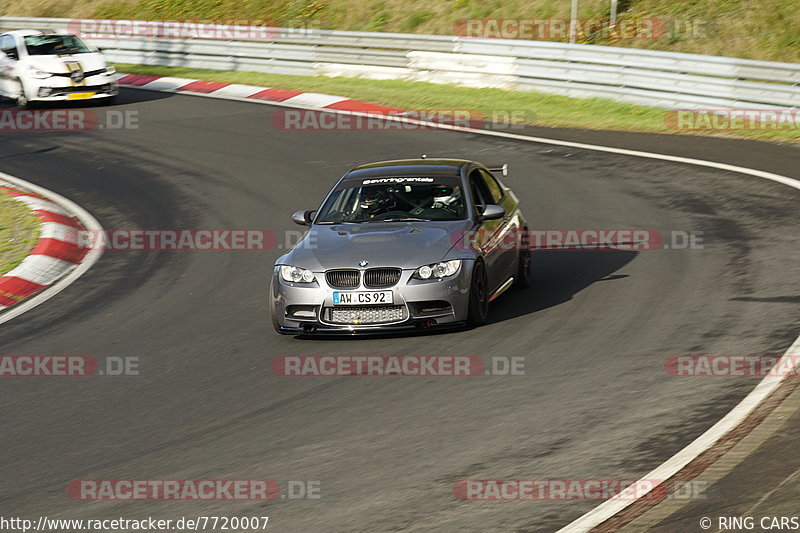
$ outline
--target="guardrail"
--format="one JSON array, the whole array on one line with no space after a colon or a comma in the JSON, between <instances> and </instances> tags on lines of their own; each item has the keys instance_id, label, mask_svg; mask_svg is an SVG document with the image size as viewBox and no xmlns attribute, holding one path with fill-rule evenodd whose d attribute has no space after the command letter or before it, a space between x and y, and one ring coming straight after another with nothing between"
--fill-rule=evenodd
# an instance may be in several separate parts
<instances>
[{"instance_id":1,"label":"guardrail","mask_svg":"<svg viewBox=\"0 0 800 533\"><path fill-rule=\"evenodd\" d=\"M343 76L376 79L400 79L476 87L495 87L510 90L531 90L578 97L602 97L649 106L668 108L800 108L800 65L796 64L604 46L570 44L554 42L466 38L444 36L280 28L260 28L267 37L257 40L227 40L143 38L92 38L91 34L83 36L105 51L111 61L147 65L175 66L297 75ZM85 22L66 19L0 17L0 28L32 28L74 32ZM135 21L104 21L111 27L132 26ZM217 30L222 26L197 24L198 29ZM255 28L231 27L242 31ZM158 21L139 24L164 24Z\"/></svg>"}]
</instances>

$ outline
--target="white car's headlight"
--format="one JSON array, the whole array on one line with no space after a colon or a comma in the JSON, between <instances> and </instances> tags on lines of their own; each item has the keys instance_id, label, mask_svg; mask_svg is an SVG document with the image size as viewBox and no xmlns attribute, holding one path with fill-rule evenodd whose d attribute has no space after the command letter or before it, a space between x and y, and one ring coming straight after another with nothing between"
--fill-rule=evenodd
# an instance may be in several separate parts
<instances>
[{"instance_id":1,"label":"white car's headlight","mask_svg":"<svg viewBox=\"0 0 800 533\"><path fill-rule=\"evenodd\" d=\"M32 78L39 79L44 79L48 78L52 76L50 73L42 71L30 65L27 72Z\"/></svg>"},{"instance_id":2,"label":"white car's headlight","mask_svg":"<svg viewBox=\"0 0 800 533\"><path fill-rule=\"evenodd\" d=\"M110 74L109 75L117 73L116 72L116 68L113 66L107 66L106 69L106 74Z\"/></svg>"},{"instance_id":3,"label":"white car's headlight","mask_svg":"<svg viewBox=\"0 0 800 533\"><path fill-rule=\"evenodd\" d=\"M461 264L461 260L451 260L423 266L417 269L412 276L413 278L425 280L430 279L440 279L454 275L459 271Z\"/></svg>"},{"instance_id":4,"label":"white car's headlight","mask_svg":"<svg viewBox=\"0 0 800 533\"><path fill-rule=\"evenodd\" d=\"M294 266L288 266L284 265L280 267L280 273L283 280L288 282L299 283L310 283L315 282L315 277L312 271Z\"/></svg>"}]
</instances>

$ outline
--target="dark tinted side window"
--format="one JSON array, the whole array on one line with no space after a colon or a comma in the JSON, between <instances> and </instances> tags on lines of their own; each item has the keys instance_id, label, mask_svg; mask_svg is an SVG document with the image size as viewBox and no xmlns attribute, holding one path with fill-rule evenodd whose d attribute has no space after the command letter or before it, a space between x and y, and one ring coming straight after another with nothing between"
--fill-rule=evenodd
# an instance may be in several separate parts
<instances>
[{"instance_id":1,"label":"dark tinted side window","mask_svg":"<svg viewBox=\"0 0 800 533\"><path fill-rule=\"evenodd\" d=\"M486 186L491 196L491 203L495 204L499 204L503 195L503 191L499 184L493 176L489 173L485 171L480 171Z\"/></svg>"},{"instance_id":2,"label":"dark tinted side window","mask_svg":"<svg viewBox=\"0 0 800 533\"><path fill-rule=\"evenodd\" d=\"M470 187L475 205L485 205L493 203L492 195L486 185L485 181L482 177L480 171L476 169L471 172L469 177Z\"/></svg>"}]
</instances>

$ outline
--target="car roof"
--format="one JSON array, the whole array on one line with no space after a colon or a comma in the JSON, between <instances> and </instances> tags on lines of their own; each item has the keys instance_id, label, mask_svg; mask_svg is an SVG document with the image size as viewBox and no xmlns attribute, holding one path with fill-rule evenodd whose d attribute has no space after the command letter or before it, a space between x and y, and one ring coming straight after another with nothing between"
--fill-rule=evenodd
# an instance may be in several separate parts
<instances>
[{"instance_id":1,"label":"car roof","mask_svg":"<svg viewBox=\"0 0 800 533\"><path fill-rule=\"evenodd\" d=\"M442 176L461 177L461 171L464 167L475 163L469 160L453 159L407 159L376 162L358 166L354 168L344 176L342 180L354 180L378 177L410 177L414 176L427 177Z\"/></svg>"},{"instance_id":2,"label":"car roof","mask_svg":"<svg viewBox=\"0 0 800 533\"><path fill-rule=\"evenodd\" d=\"M1 35L21 36L20 37L36 35L41 35L45 33L41 30L27 29L23 29L21 30L16 30L5 32Z\"/></svg>"}]
</instances>

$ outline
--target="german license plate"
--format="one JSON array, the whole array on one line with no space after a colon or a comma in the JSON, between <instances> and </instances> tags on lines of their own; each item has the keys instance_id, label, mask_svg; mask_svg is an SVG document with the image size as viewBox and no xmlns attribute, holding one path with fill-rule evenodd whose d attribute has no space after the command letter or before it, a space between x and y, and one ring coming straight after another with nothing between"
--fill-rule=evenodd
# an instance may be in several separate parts
<instances>
[{"instance_id":1,"label":"german license plate","mask_svg":"<svg viewBox=\"0 0 800 533\"><path fill-rule=\"evenodd\" d=\"M333 305L389 305L393 304L393 295L392 291L350 291L346 292L333 292Z\"/></svg>"},{"instance_id":2,"label":"german license plate","mask_svg":"<svg viewBox=\"0 0 800 533\"><path fill-rule=\"evenodd\" d=\"M97 93L93 92L82 92L78 93L72 93L68 95L67 99L69 100L73 100L88 99L93 97Z\"/></svg>"}]
</instances>

